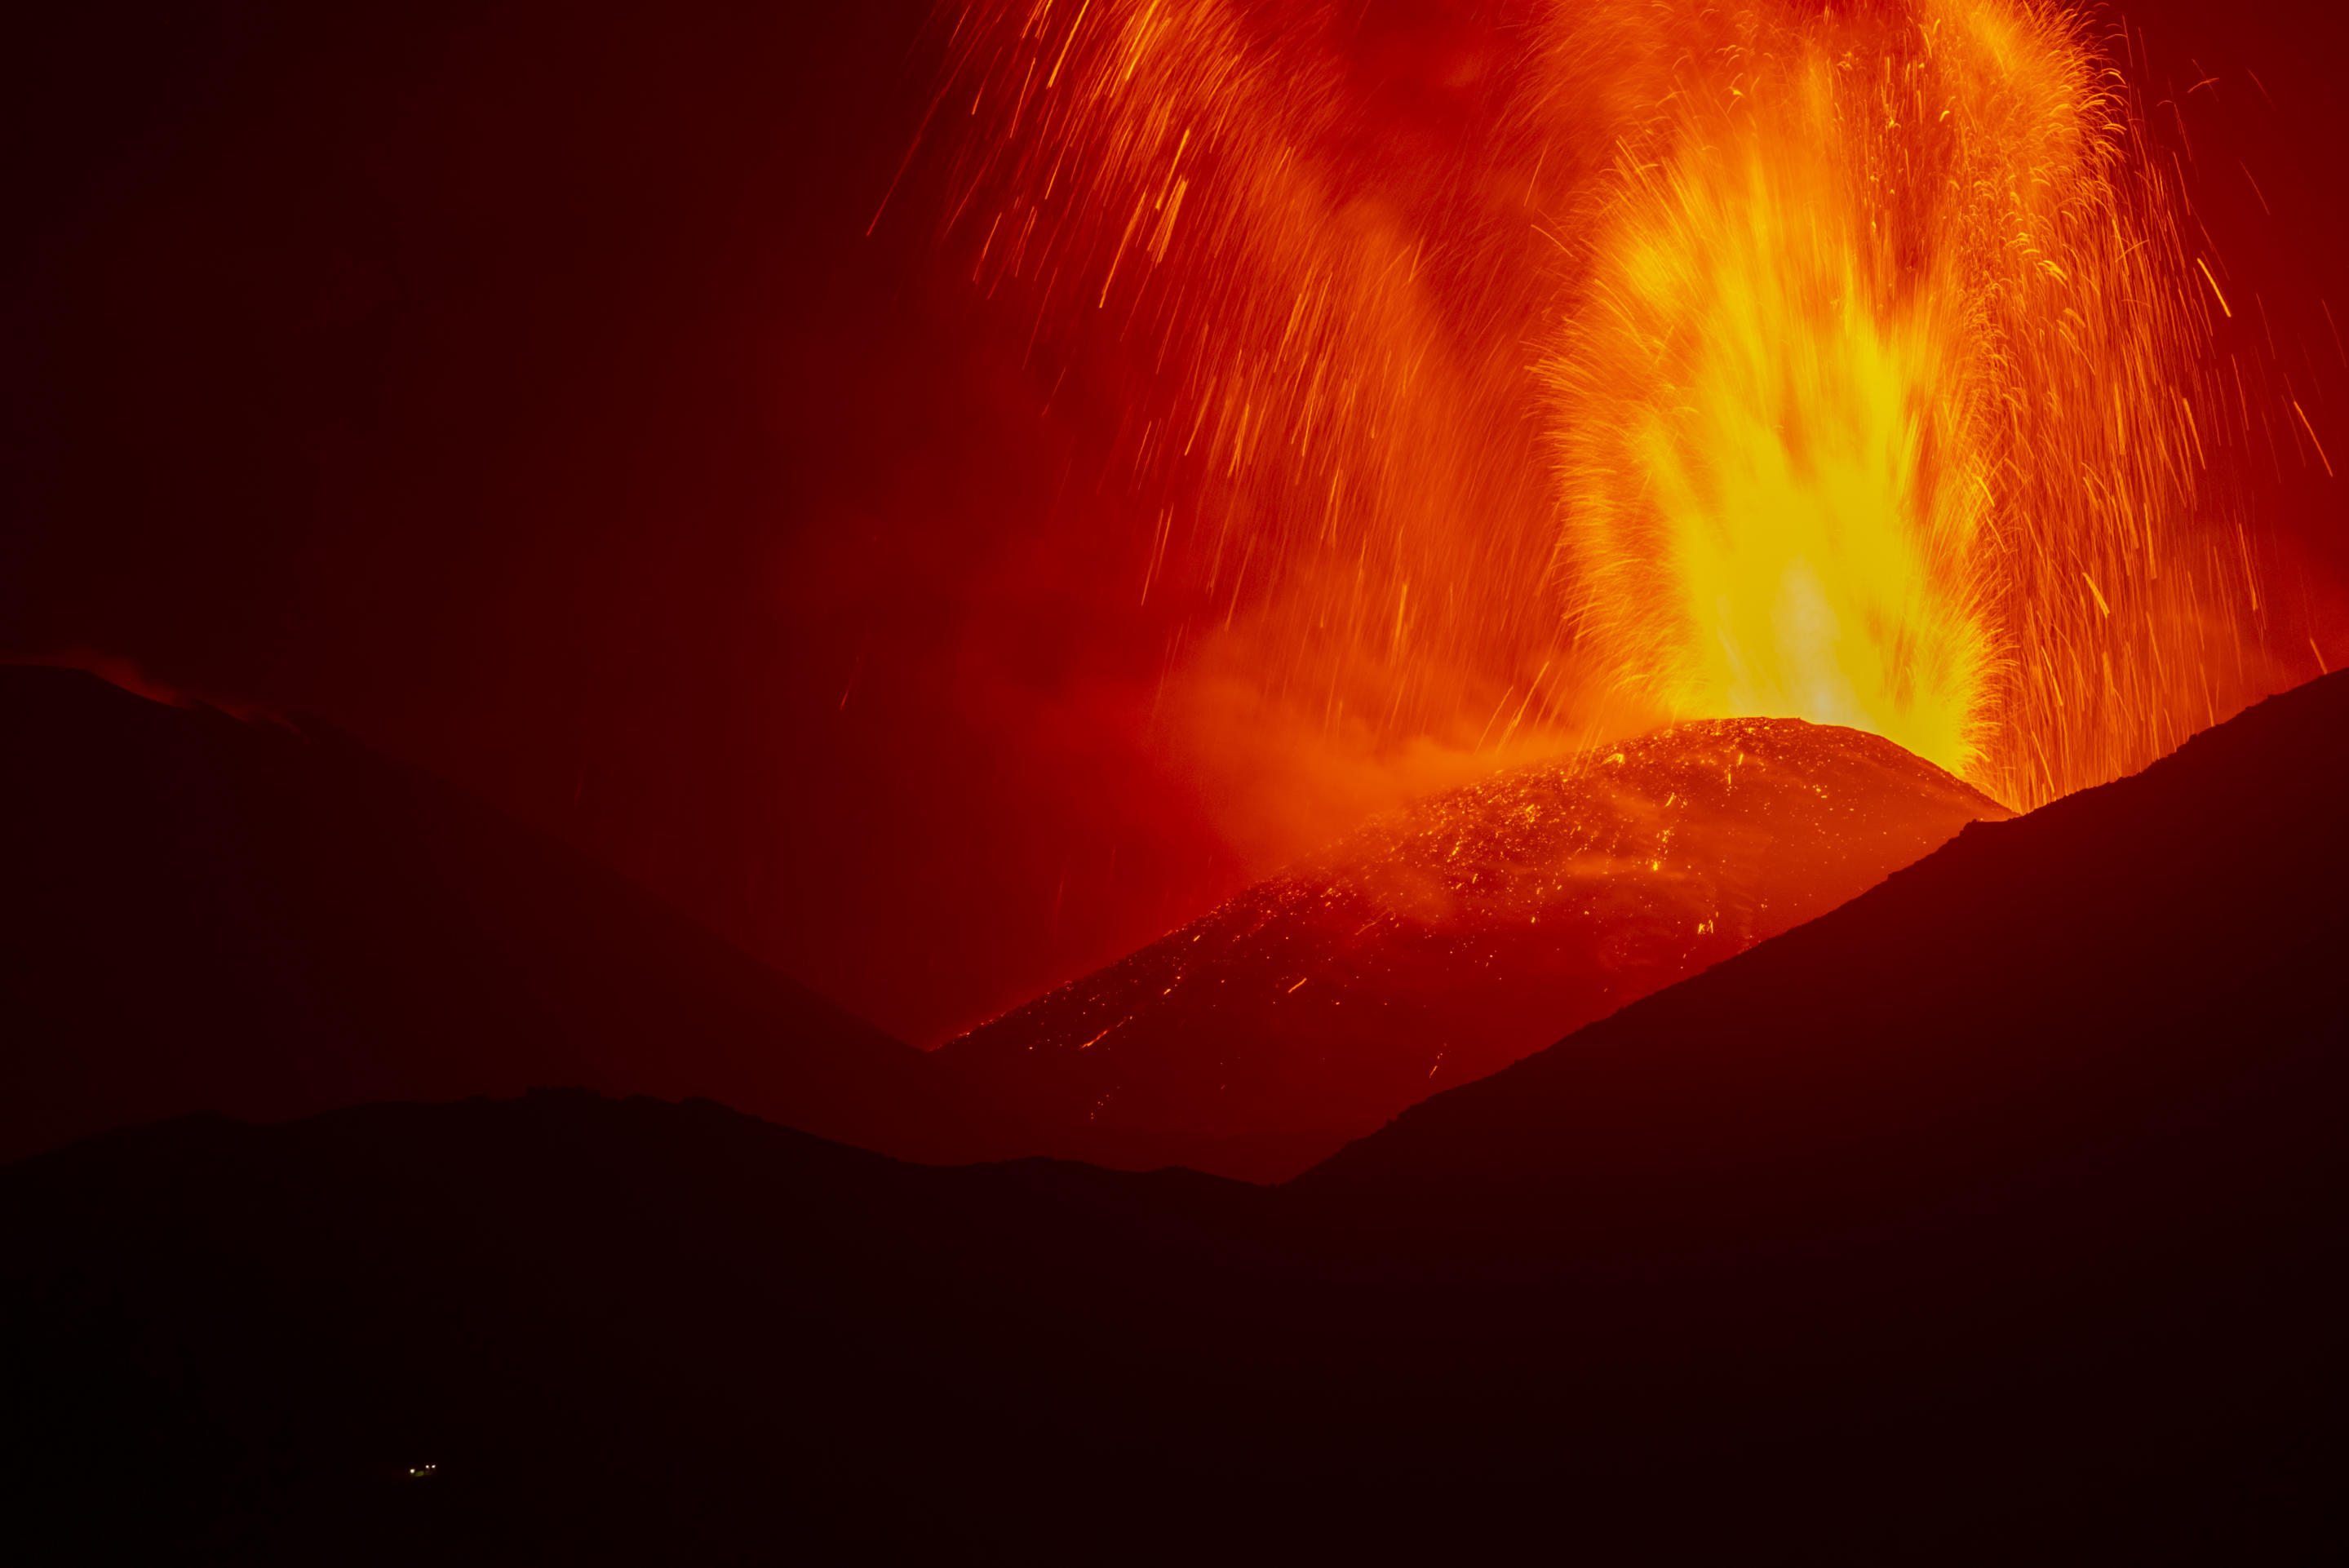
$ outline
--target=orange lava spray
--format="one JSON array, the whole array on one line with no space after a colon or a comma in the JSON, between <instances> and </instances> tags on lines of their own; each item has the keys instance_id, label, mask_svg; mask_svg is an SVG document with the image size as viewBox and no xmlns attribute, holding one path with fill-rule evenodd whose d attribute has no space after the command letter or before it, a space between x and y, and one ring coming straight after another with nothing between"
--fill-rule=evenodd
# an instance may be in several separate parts
<instances>
[{"instance_id":1,"label":"orange lava spray","mask_svg":"<svg viewBox=\"0 0 2349 1568\"><path fill-rule=\"evenodd\" d=\"M929 124L957 129L953 211L978 284L1022 300L1038 342L1117 366L1119 463L1153 544L1138 595L1191 593L1225 665L1319 722L1482 753L1536 734L1702 717L1792 716L1872 729L2023 806L2140 766L2240 700L2221 676L2251 597L2247 557L2209 516L2223 423L2199 413L2210 312L2124 84L2071 12L2025 0L1343 7L1216 0L975 0L955 20L951 70Z\"/></svg>"}]
</instances>

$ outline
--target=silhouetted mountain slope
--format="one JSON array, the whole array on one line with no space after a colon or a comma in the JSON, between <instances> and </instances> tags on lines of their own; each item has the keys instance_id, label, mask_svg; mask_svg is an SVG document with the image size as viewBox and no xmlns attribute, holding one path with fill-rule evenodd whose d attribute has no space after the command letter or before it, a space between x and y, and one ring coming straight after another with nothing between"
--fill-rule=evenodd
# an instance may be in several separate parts
<instances>
[{"instance_id":1,"label":"silhouetted mountain slope","mask_svg":"<svg viewBox=\"0 0 2349 1568\"><path fill-rule=\"evenodd\" d=\"M1523 769L1415 803L1137 952L942 1047L937 1058L1023 1124L1023 1149L1140 1170L1172 1161L1255 1181L1288 1178L1428 1095L1485 1076L1623 1005L1836 906L1940 845L1970 820L2008 817L2004 807L1877 735L1788 718L1690 722L1563 762Z\"/></svg>"},{"instance_id":2,"label":"silhouetted mountain slope","mask_svg":"<svg viewBox=\"0 0 2349 1568\"><path fill-rule=\"evenodd\" d=\"M2337 675L2266 701L2137 775L2004 822L1973 822L1947 847L1827 915L1615 1016L1504 1073L1425 1104L1312 1171L1308 1186L1421 1202L1440 1190L1449 1203L1539 1184L1580 1209L1606 1202L1588 1183L1671 1172L1677 1183L1744 1185L1746 1172L1868 1165L1888 1174L1939 1160L1952 1170L2015 1158L2022 1135L2061 1142L2178 1134L2170 1118L2222 1115L2230 1095L2278 1092L2261 1078L2311 1072L2329 1082L2349 1030L2344 872L2349 872L2349 681Z\"/></svg>"},{"instance_id":3,"label":"silhouetted mountain slope","mask_svg":"<svg viewBox=\"0 0 2349 1568\"><path fill-rule=\"evenodd\" d=\"M672 1096L704 1093L792 1125L909 1158L942 1161L1057 1153L1136 1170L1177 1163L1259 1181L1286 1178L1435 1088L1493 1070L1572 1026L1844 899L1998 806L1876 737L1781 720L1683 726L1570 765L1536 769L1440 797L1368 830L1145 950L925 1057L748 960L590 862L321 726L282 726L146 700L73 670L0 668L0 730L12 739L0 797L16 882L4 994L12 1038L0 1058L0 1158L100 1130L202 1109L267 1119L373 1099L512 1093L543 1081Z\"/></svg>"},{"instance_id":4,"label":"silhouetted mountain slope","mask_svg":"<svg viewBox=\"0 0 2349 1568\"><path fill-rule=\"evenodd\" d=\"M2349 1453L2349 1161L2343 952L2349 677L2269 702L2137 778L1961 840L1850 906L1620 1013L1494 1078L1440 1096L1299 1181L1268 1191L1176 1171L1139 1177L1052 1162L915 1168L697 1105L543 1093L520 1101L362 1108L276 1128L195 1120L101 1138L0 1171L0 1411L17 1535L107 1553L280 1561L1264 1560L1357 1555L1681 1563L2286 1562L2334 1560L2349 1543L2339 1476Z\"/></svg>"},{"instance_id":5,"label":"silhouetted mountain slope","mask_svg":"<svg viewBox=\"0 0 2349 1568\"><path fill-rule=\"evenodd\" d=\"M92 1132L202 1109L270 1119L363 1100L516 1093L536 1082L585 1083L613 1091L710 1095L822 1133L918 1158L955 1158L969 1146L924 1056L757 964L578 855L518 827L476 801L321 726L287 727L144 700L77 670L0 666L0 849L9 881L0 915L0 1159Z\"/></svg>"}]
</instances>

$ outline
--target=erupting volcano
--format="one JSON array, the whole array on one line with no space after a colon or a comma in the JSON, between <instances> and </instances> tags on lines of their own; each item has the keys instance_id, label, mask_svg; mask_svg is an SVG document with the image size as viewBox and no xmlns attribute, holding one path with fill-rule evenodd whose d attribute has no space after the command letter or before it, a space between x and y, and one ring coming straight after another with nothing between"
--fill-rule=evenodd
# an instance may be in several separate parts
<instances>
[{"instance_id":1,"label":"erupting volcano","mask_svg":"<svg viewBox=\"0 0 2349 1568\"><path fill-rule=\"evenodd\" d=\"M937 1057L1017 1118L1026 1147L1137 1170L1174 1162L1251 1180L1286 1180L1429 1095L1485 1077L1624 1005L1840 904L1946 841L1968 821L2010 815L1977 791L1875 736L1795 720L1697 720L1568 762L1516 771L1423 801L1263 884L1150 946L943 1047Z\"/></svg>"},{"instance_id":2,"label":"erupting volcano","mask_svg":"<svg viewBox=\"0 0 2349 1568\"><path fill-rule=\"evenodd\" d=\"M2075 12L2021 0L1682 6L1615 2L1403 15L1207 0L968 5L926 128L952 149L948 233L983 292L1029 322L1029 347L1116 413L1100 524L1147 533L1135 603L1174 601L1165 685L1237 681L1342 757L1448 752L1470 770L1566 749L1581 758L1442 796L1261 884L1164 940L947 1045L942 1056L1019 1107L1042 1147L1094 1159L1282 1177L1432 1091L1488 1073L1633 998L1843 902L1980 817L2033 806L2137 769L2242 701L2258 586L2221 467L2253 412L2241 381L2215 381L2218 277L2183 239L2183 205L2106 36ZM1213 765L1230 709L1169 744Z\"/></svg>"},{"instance_id":3,"label":"erupting volcano","mask_svg":"<svg viewBox=\"0 0 2349 1568\"><path fill-rule=\"evenodd\" d=\"M2078 0L514 0L266 4L47 9L27 25L6 271L0 639L0 1513L40 1561L1205 1562L1235 1557L1651 1562L2341 1561L2349 1387L2347 993L2349 541L2331 462L2349 395L2349 133L2338 45L2258 11Z\"/></svg>"}]
</instances>

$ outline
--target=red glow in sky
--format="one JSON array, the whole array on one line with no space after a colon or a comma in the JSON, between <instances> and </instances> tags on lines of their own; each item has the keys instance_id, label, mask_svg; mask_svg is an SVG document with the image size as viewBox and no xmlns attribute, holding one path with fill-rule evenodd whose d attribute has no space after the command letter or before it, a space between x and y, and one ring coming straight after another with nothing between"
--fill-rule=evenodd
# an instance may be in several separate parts
<instances>
[{"instance_id":1,"label":"red glow in sky","mask_svg":"<svg viewBox=\"0 0 2349 1568\"><path fill-rule=\"evenodd\" d=\"M1342 252L1350 287L1324 315L1338 359L1413 344L1451 356L1450 380L1383 392L1411 459L1338 504L1331 547L1293 504L1358 432L1222 486L1155 469L1174 411L1221 420L1226 460L1255 404L1154 377L1160 341L1209 376L1223 363L1192 304L1124 301L1133 333L1056 314L972 220L945 223L973 176L968 142L917 130L956 47L919 4L843 9L512 5L57 19L25 48L46 70L11 108L28 239L8 257L10 529L0 561L0 645L23 655L93 648L176 686L321 713L585 847L728 935L905 1037L929 1043L1136 947L1381 809L1584 724L1633 724L1564 676L1540 401L1517 377L1541 356L1540 256L1571 211L1507 205L1528 146L1495 134L1524 85L1532 6L1433 4L1257 13L1228 43L1285 65L1264 94L1297 116L1315 175L1265 175L1249 201L1299 201L1298 254L1256 254L1233 289ZM2115 58L2179 206L2179 248L2224 298L2207 346L2238 434L2199 494L2245 527L2236 549L2259 566L2245 686L2287 684L2349 656L2337 484L2349 367L2335 325L2349 296L2349 150L2331 21L2174 3L2131 8ZM1217 209L1206 182L1185 193L1156 278L1185 276L1182 246ZM1381 258L1436 276L1432 315L1371 290ZM1278 522L1299 548L1248 556L1247 541ZM1528 593L1464 603L1456 584L1505 580ZM1254 293L1219 308L1268 320L1287 306Z\"/></svg>"}]
</instances>

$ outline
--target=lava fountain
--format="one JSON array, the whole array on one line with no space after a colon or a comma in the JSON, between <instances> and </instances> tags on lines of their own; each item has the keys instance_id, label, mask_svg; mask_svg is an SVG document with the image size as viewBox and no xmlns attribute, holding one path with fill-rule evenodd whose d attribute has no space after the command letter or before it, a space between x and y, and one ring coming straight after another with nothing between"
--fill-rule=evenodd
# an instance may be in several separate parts
<instances>
[{"instance_id":1,"label":"lava fountain","mask_svg":"<svg viewBox=\"0 0 2349 1568\"><path fill-rule=\"evenodd\" d=\"M1478 751L1536 733L1583 740L1670 720L1775 715L1868 728L2023 807L2138 767L2244 699L2241 647L2257 603L2249 553L2210 472L2238 425L2206 371L2217 278L2181 242L2178 208L2119 69L2075 12L2028 0L1335 6L1216 0L976 0L953 17L949 72L923 133L953 150L951 212L976 284L1027 313L1030 351L1060 354L1118 407L1109 502L1148 542L1137 600L1169 602L1268 694L1323 722Z\"/></svg>"},{"instance_id":2,"label":"lava fountain","mask_svg":"<svg viewBox=\"0 0 2349 1568\"><path fill-rule=\"evenodd\" d=\"M1652 123L1624 141L1585 229L1589 282L1580 308L1547 359L1566 518L1562 560L1600 655L1676 713L1781 713L1870 729L2016 799L2035 800L2138 764L2182 737L2169 721L2196 695L2162 659L2196 629L2159 583L2186 575L2179 546L2198 490L2193 365L2207 327L2158 178L2139 160L2124 97L2062 12L1980 0L1930 0L1766 24L1767 11L1707 15L1688 25L1691 55Z\"/></svg>"}]
</instances>

